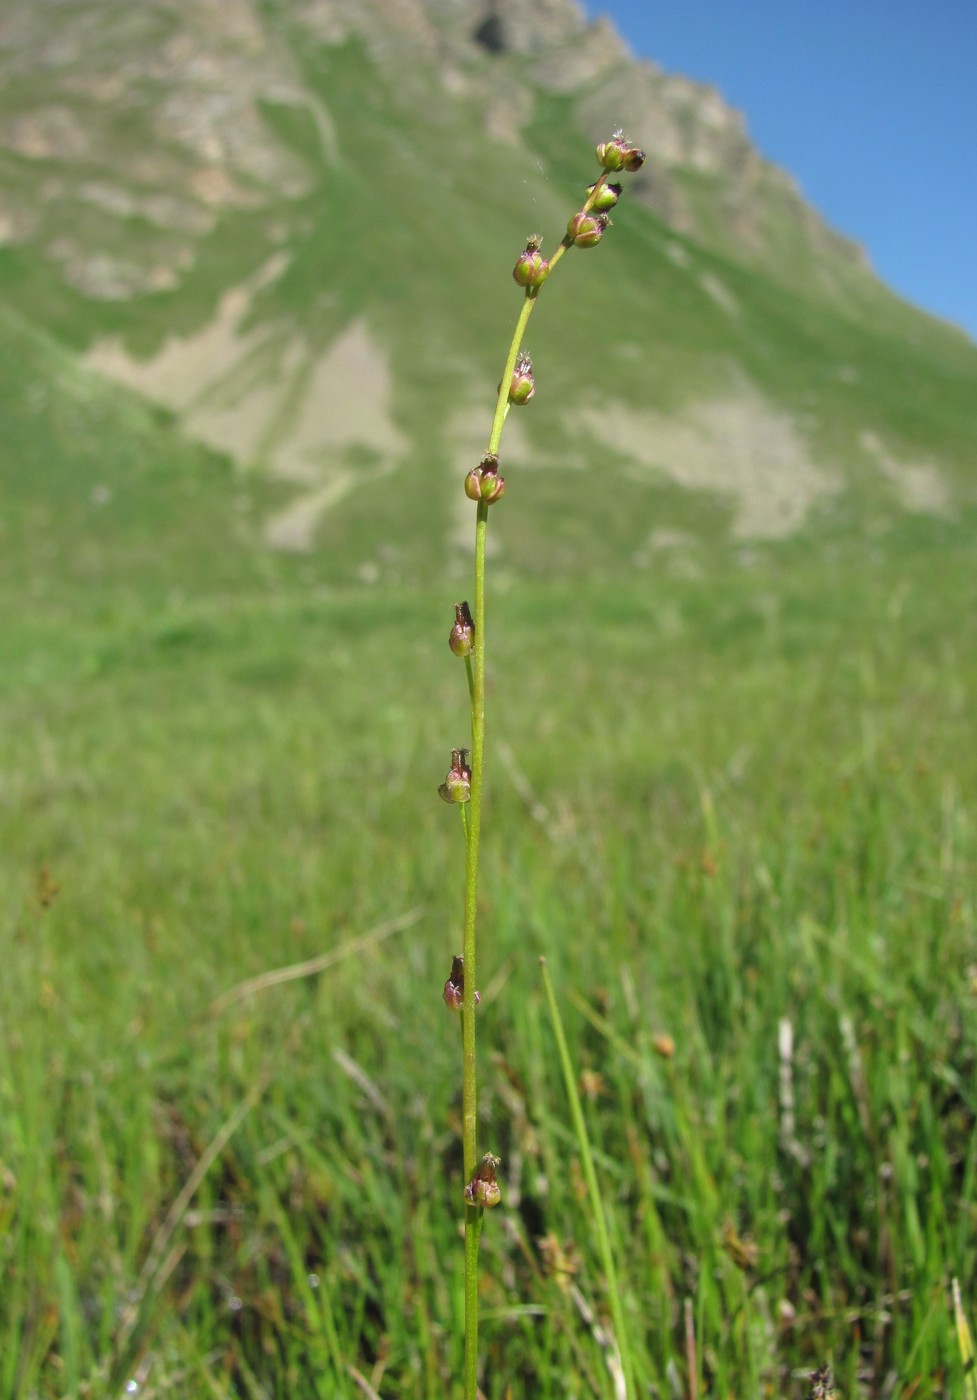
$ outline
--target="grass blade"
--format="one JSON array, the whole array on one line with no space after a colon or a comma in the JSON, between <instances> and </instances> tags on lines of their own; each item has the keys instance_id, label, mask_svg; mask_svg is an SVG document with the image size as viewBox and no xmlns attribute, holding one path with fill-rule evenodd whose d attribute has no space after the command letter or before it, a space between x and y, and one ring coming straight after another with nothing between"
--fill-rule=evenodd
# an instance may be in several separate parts
<instances>
[{"instance_id":1,"label":"grass blade","mask_svg":"<svg viewBox=\"0 0 977 1400\"><path fill-rule=\"evenodd\" d=\"M952 1293L954 1322L964 1374L964 1400L977 1400L977 1371L975 1371L975 1350L972 1336L963 1307L958 1279L954 1277L952 1281Z\"/></svg>"},{"instance_id":2,"label":"grass blade","mask_svg":"<svg viewBox=\"0 0 977 1400\"><path fill-rule=\"evenodd\" d=\"M613 1322L626 1396L636 1396L633 1366L621 1299L617 1281L603 1201L594 1165L591 1146L562 1022L545 958L539 958L550 1017L556 1041L590 1202L608 1294L608 1302Z\"/></svg>"}]
</instances>

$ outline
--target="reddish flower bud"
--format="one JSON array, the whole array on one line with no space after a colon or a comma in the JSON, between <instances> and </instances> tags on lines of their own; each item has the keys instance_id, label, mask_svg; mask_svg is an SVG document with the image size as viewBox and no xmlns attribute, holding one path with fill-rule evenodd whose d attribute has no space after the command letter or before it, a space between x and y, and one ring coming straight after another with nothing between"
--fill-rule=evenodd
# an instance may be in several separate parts
<instances>
[{"instance_id":1,"label":"reddish flower bud","mask_svg":"<svg viewBox=\"0 0 977 1400\"><path fill-rule=\"evenodd\" d=\"M452 753L452 765L444 782L438 787L439 794L446 803L464 803L470 800L471 779L472 773L467 760L469 751L465 749L454 749Z\"/></svg>"},{"instance_id":2,"label":"reddish flower bud","mask_svg":"<svg viewBox=\"0 0 977 1400\"><path fill-rule=\"evenodd\" d=\"M549 273L549 265L540 252L542 239L537 235L533 235L528 239L526 249L519 257L513 271L513 276L518 285L531 289L536 289L542 285Z\"/></svg>"},{"instance_id":3,"label":"reddish flower bud","mask_svg":"<svg viewBox=\"0 0 977 1400\"><path fill-rule=\"evenodd\" d=\"M646 161L646 153L642 150L636 147L630 147L626 153L623 167L626 172L633 173L640 169Z\"/></svg>"},{"instance_id":4,"label":"reddish flower bud","mask_svg":"<svg viewBox=\"0 0 977 1400\"><path fill-rule=\"evenodd\" d=\"M496 454L486 453L479 464L469 472L465 479L465 493L471 499L477 502L483 501L487 504L492 504L501 498L505 489L505 482L498 470L499 463Z\"/></svg>"},{"instance_id":5,"label":"reddish flower bud","mask_svg":"<svg viewBox=\"0 0 977 1400\"><path fill-rule=\"evenodd\" d=\"M522 352L517 359L513 372L508 395L509 401L515 405L522 405L528 403L535 393L535 385L531 359L527 353Z\"/></svg>"},{"instance_id":6,"label":"reddish flower bud","mask_svg":"<svg viewBox=\"0 0 977 1400\"><path fill-rule=\"evenodd\" d=\"M447 1007L451 1010L461 1010L463 1005L464 987L464 958L457 954L453 959L451 973L444 986L443 993L443 999ZM474 993L474 1001L477 1006L480 1002L480 996L477 989Z\"/></svg>"},{"instance_id":7,"label":"reddish flower bud","mask_svg":"<svg viewBox=\"0 0 977 1400\"><path fill-rule=\"evenodd\" d=\"M622 192L622 185L605 182L591 205L591 211L596 213L608 211L616 205ZM596 183L589 185L587 190L588 196L592 196L597 187Z\"/></svg>"},{"instance_id":8,"label":"reddish flower bud","mask_svg":"<svg viewBox=\"0 0 977 1400\"><path fill-rule=\"evenodd\" d=\"M463 998L463 989L449 978L445 983L442 995L446 1006L450 1010L461 1011Z\"/></svg>"},{"instance_id":9,"label":"reddish flower bud","mask_svg":"<svg viewBox=\"0 0 977 1400\"><path fill-rule=\"evenodd\" d=\"M480 1165L465 1188L464 1195L467 1204L491 1209L501 1202L501 1190L497 1181L496 1171L502 1160L491 1153L486 1153Z\"/></svg>"},{"instance_id":10,"label":"reddish flower bud","mask_svg":"<svg viewBox=\"0 0 977 1400\"><path fill-rule=\"evenodd\" d=\"M611 221L605 213L596 214L579 212L568 221L567 234L575 247L588 248L598 244Z\"/></svg>"},{"instance_id":11,"label":"reddish flower bud","mask_svg":"<svg viewBox=\"0 0 977 1400\"><path fill-rule=\"evenodd\" d=\"M471 654L474 644L474 624L467 601L455 605L455 623L449 636L449 647L456 656L465 657Z\"/></svg>"}]
</instances>

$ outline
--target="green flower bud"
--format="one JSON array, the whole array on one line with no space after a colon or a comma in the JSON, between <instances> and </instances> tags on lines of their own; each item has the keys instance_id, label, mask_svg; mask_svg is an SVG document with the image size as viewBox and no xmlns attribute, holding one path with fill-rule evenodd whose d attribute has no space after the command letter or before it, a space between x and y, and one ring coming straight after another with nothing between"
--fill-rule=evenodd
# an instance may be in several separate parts
<instances>
[{"instance_id":1,"label":"green flower bud","mask_svg":"<svg viewBox=\"0 0 977 1400\"><path fill-rule=\"evenodd\" d=\"M605 213L598 214L578 212L569 221L567 227L567 235L575 247L587 248L597 246L611 221Z\"/></svg>"},{"instance_id":2,"label":"green flower bud","mask_svg":"<svg viewBox=\"0 0 977 1400\"><path fill-rule=\"evenodd\" d=\"M612 172L617 172L624 169L624 158L627 147L622 130L617 130L609 141L598 144L596 148L596 156L605 171Z\"/></svg>"},{"instance_id":3,"label":"green flower bud","mask_svg":"<svg viewBox=\"0 0 977 1400\"><path fill-rule=\"evenodd\" d=\"M608 211L616 205L622 192L622 185L605 182L591 205L591 211L596 213ZM587 190L588 196L592 196L597 187L596 183L589 185Z\"/></svg>"},{"instance_id":4,"label":"green flower bud","mask_svg":"<svg viewBox=\"0 0 977 1400\"><path fill-rule=\"evenodd\" d=\"M613 135L610 141L599 144L596 149L597 158L606 172L626 171L631 173L641 168L646 158L645 153L631 143L630 139L625 136L619 128Z\"/></svg>"},{"instance_id":5,"label":"green flower bud","mask_svg":"<svg viewBox=\"0 0 977 1400\"><path fill-rule=\"evenodd\" d=\"M513 372L508 395L509 401L515 405L523 405L529 402L535 391L535 384L531 359L527 353L522 352L517 359Z\"/></svg>"},{"instance_id":6,"label":"green flower bud","mask_svg":"<svg viewBox=\"0 0 977 1400\"><path fill-rule=\"evenodd\" d=\"M549 273L549 265L540 252L542 239L537 235L533 235L528 239L526 249L519 257L513 271L513 276L518 285L531 289L536 289L542 285Z\"/></svg>"}]
</instances>

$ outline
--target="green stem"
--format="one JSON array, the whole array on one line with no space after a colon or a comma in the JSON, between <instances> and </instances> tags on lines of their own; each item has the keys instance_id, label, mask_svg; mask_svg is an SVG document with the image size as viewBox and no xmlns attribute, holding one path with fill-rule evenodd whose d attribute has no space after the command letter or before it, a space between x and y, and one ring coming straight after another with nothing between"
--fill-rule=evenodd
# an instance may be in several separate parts
<instances>
[{"instance_id":1,"label":"green stem","mask_svg":"<svg viewBox=\"0 0 977 1400\"><path fill-rule=\"evenodd\" d=\"M463 1155L465 1184L471 1180L477 1168L477 1081L475 1013L477 892L482 799L484 780L486 616L485 597L485 566L488 505L479 501L476 518L474 610L475 633L472 657L466 660L471 706L471 791L467 806L463 952L464 974L462 1005L463 1099ZM478 1256L483 1210L466 1204L465 1217L465 1333L464 1400L477 1400L478 1291L477 1284ZM509 388L527 324L538 299L539 288L527 290L511 341L500 385L487 451L496 454L509 407ZM551 271L570 244L566 238L550 260ZM606 177L602 175L584 209L589 209Z\"/></svg>"},{"instance_id":2,"label":"green stem","mask_svg":"<svg viewBox=\"0 0 977 1400\"><path fill-rule=\"evenodd\" d=\"M477 1082L475 1014L477 890L482 798L484 779L485 687L486 629L485 570L488 504L479 502L476 517L474 606L475 631L473 651L468 671L471 706L471 790L468 808L464 916L464 976L462 1006L463 1082L463 1146L464 1178L467 1185L477 1168ZM465 1217L465 1337L464 1400L477 1400L478 1333L478 1254L483 1210L466 1204ZM508 391L523 334L536 298L526 296L511 343L500 389L488 450L497 451L508 405Z\"/></svg>"},{"instance_id":3,"label":"green stem","mask_svg":"<svg viewBox=\"0 0 977 1400\"><path fill-rule=\"evenodd\" d=\"M463 1071L463 1149L465 1182L469 1181L476 1168L476 1098L475 1021L477 888L482 797L484 782L485 680L485 550L488 506L482 501L477 506L476 532L474 611L476 621L472 663L471 718L471 778L470 799L467 805L467 832L463 951L464 973L462 1008Z\"/></svg>"},{"instance_id":4,"label":"green stem","mask_svg":"<svg viewBox=\"0 0 977 1400\"><path fill-rule=\"evenodd\" d=\"M481 809L484 771L485 671L485 550L488 506L482 501L477 506L476 531L474 613L476 621L470 678L472 731L470 800L467 806L467 836L464 914L464 973L462 1007L463 1089L463 1155L465 1184L469 1183L477 1167L477 1086L475 1013L477 888ZM478 1332L478 1255L482 1210L466 1204L465 1213L465 1337L464 1400L477 1400Z\"/></svg>"},{"instance_id":5,"label":"green stem","mask_svg":"<svg viewBox=\"0 0 977 1400\"><path fill-rule=\"evenodd\" d=\"M509 403L509 391L515 366L519 353L525 329L538 297L538 290L527 291L513 335L500 385L496 409L487 450L491 453L497 453ZM476 648L478 635L478 614L476 610Z\"/></svg>"},{"instance_id":6,"label":"green stem","mask_svg":"<svg viewBox=\"0 0 977 1400\"><path fill-rule=\"evenodd\" d=\"M541 287L527 290L509 349L507 360L500 384L496 408L487 452L497 453L509 405L509 391L513 373L529 318L536 304ZM548 281L560 259L572 245L571 240L565 237L549 260ZM607 180L606 172L600 176L582 209L584 213L589 212ZM476 606L476 620L478 615Z\"/></svg>"}]
</instances>

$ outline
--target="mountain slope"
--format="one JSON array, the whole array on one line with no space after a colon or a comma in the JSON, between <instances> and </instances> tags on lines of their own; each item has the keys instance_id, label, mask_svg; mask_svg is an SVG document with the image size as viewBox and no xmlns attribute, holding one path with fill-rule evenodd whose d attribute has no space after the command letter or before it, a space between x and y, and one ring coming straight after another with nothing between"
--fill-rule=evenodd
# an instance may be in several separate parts
<instances>
[{"instance_id":1,"label":"mountain slope","mask_svg":"<svg viewBox=\"0 0 977 1400\"><path fill-rule=\"evenodd\" d=\"M905 306L872 277L861 254L805 206L789 179L755 154L738 117L712 92L633 60L607 22L589 26L571 0L525 8L511 3L227 3L37 8L17 0L2 19L0 137L4 182L0 296L87 358L90 366L173 410L186 433L229 456L241 472L280 483L255 535L267 546L299 552L323 549L333 581L413 578L454 559L465 500L452 504L445 482L468 467L484 445L497 375L520 296L508 276L526 234L537 227L552 248L594 170L592 140L623 120L651 154L601 250L566 258L531 328L540 393L506 432L505 466L522 499L505 532L505 562L521 571L563 570L585 557L592 571L645 568L667 539L718 545L779 537L860 517L880 530L894 513L952 514L975 500L977 350L960 335Z\"/></svg>"}]
</instances>

